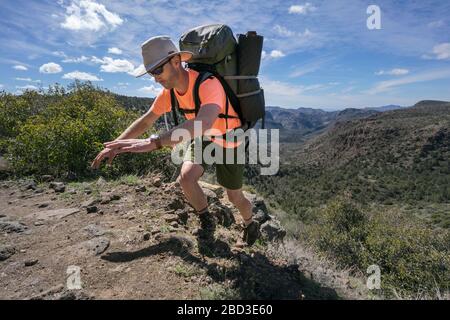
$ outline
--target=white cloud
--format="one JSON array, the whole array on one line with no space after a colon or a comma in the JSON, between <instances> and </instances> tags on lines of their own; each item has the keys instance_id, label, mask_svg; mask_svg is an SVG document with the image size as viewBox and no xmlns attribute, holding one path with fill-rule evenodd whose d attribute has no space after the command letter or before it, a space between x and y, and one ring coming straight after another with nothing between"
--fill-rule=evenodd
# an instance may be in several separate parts
<instances>
[{"instance_id":1,"label":"white cloud","mask_svg":"<svg viewBox=\"0 0 450 320\"><path fill-rule=\"evenodd\" d=\"M14 79L17 81L21 81L32 82L38 83L42 81L40 80L33 80L30 78L22 78L18 77Z\"/></svg>"},{"instance_id":2,"label":"white cloud","mask_svg":"<svg viewBox=\"0 0 450 320\"><path fill-rule=\"evenodd\" d=\"M79 63L84 62L89 60L89 58L83 55L84 56L82 56L78 58L67 58L62 61L62 62L67 63Z\"/></svg>"},{"instance_id":3,"label":"white cloud","mask_svg":"<svg viewBox=\"0 0 450 320\"><path fill-rule=\"evenodd\" d=\"M431 81L446 78L450 78L450 69L443 69L441 70L433 70L421 73L422 74L413 75L393 80L379 82L371 89L366 92L369 94L376 94L387 91L391 89L399 86L421 82Z\"/></svg>"},{"instance_id":4,"label":"white cloud","mask_svg":"<svg viewBox=\"0 0 450 320\"><path fill-rule=\"evenodd\" d=\"M390 75L399 76L409 74L409 70L407 69L396 68L388 71L381 70L375 73L377 75Z\"/></svg>"},{"instance_id":5,"label":"white cloud","mask_svg":"<svg viewBox=\"0 0 450 320\"><path fill-rule=\"evenodd\" d=\"M142 92L146 94L155 95L155 96L159 94L161 90L161 87L158 87L154 85L150 85L150 86L140 88L140 89L137 90L140 92Z\"/></svg>"},{"instance_id":6,"label":"white cloud","mask_svg":"<svg viewBox=\"0 0 450 320\"><path fill-rule=\"evenodd\" d=\"M15 80L20 81L26 81L30 82L33 80L30 78L15 78Z\"/></svg>"},{"instance_id":7,"label":"white cloud","mask_svg":"<svg viewBox=\"0 0 450 320\"><path fill-rule=\"evenodd\" d=\"M302 5L292 5L289 9L289 14L300 14L305 15L309 12L314 12L317 8L312 5L312 4L308 2Z\"/></svg>"},{"instance_id":8,"label":"white cloud","mask_svg":"<svg viewBox=\"0 0 450 320\"><path fill-rule=\"evenodd\" d=\"M95 75L91 75L93 74L78 71L74 71L63 75L62 79L67 79L76 80L74 79L85 81L102 81L104 80L99 78Z\"/></svg>"},{"instance_id":9,"label":"white cloud","mask_svg":"<svg viewBox=\"0 0 450 320\"><path fill-rule=\"evenodd\" d=\"M285 55L282 51L278 50L272 50L270 54L271 57L274 58L280 58L285 56Z\"/></svg>"},{"instance_id":10,"label":"white cloud","mask_svg":"<svg viewBox=\"0 0 450 320\"><path fill-rule=\"evenodd\" d=\"M434 56L435 54L435 59L439 60L443 60L450 59L450 43L444 43L434 46L433 51Z\"/></svg>"},{"instance_id":11,"label":"white cloud","mask_svg":"<svg viewBox=\"0 0 450 320\"><path fill-rule=\"evenodd\" d=\"M101 64L105 63L104 62L104 60L96 57L97 56L92 56L91 58L91 62Z\"/></svg>"},{"instance_id":12,"label":"white cloud","mask_svg":"<svg viewBox=\"0 0 450 320\"><path fill-rule=\"evenodd\" d=\"M94 56L91 58L91 62L101 64L101 68L100 68L102 72L114 73L121 72L132 74L135 70L135 68L133 64L129 61L124 59L114 59L110 57L104 57L102 60Z\"/></svg>"},{"instance_id":13,"label":"white cloud","mask_svg":"<svg viewBox=\"0 0 450 320\"><path fill-rule=\"evenodd\" d=\"M285 57L285 55L282 51L278 50L273 50L269 53L265 52L267 51L262 51L261 59L265 59L266 60L271 59L275 59Z\"/></svg>"},{"instance_id":14,"label":"white cloud","mask_svg":"<svg viewBox=\"0 0 450 320\"><path fill-rule=\"evenodd\" d=\"M135 68L133 64L127 60L121 59L114 59L106 57L105 56L105 60L106 64L101 65L101 71L106 72L114 73L119 72L125 72L129 73L133 72Z\"/></svg>"},{"instance_id":15,"label":"white cloud","mask_svg":"<svg viewBox=\"0 0 450 320\"><path fill-rule=\"evenodd\" d=\"M67 58L67 55L62 51L54 51L51 53L55 56L60 57Z\"/></svg>"},{"instance_id":16,"label":"white cloud","mask_svg":"<svg viewBox=\"0 0 450 320\"><path fill-rule=\"evenodd\" d=\"M16 88L22 90L22 91L27 90L32 90L36 91L39 89L35 86L31 85L27 85L25 86L16 86Z\"/></svg>"},{"instance_id":17,"label":"white cloud","mask_svg":"<svg viewBox=\"0 0 450 320\"><path fill-rule=\"evenodd\" d=\"M66 9L65 21L60 25L66 29L78 31L82 30L95 31L110 27L113 29L122 24L123 22L119 15L107 10L104 5L91 0L74 0Z\"/></svg>"},{"instance_id":18,"label":"white cloud","mask_svg":"<svg viewBox=\"0 0 450 320\"><path fill-rule=\"evenodd\" d=\"M312 32L308 28L303 31L304 32L291 30L283 26L277 25L273 26L272 29L276 35L275 38L271 39L271 46L279 48L283 48L283 50L289 54L293 52L297 52L301 50L323 46L322 45L327 42L317 34Z\"/></svg>"},{"instance_id":19,"label":"white cloud","mask_svg":"<svg viewBox=\"0 0 450 320\"><path fill-rule=\"evenodd\" d=\"M108 53L113 54L119 55L122 54L122 50L116 47L112 47L114 48L109 48L108 51Z\"/></svg>"},{"instance_id":20,"label":"white cloud","mask_svg":"<svg viewBox=\"0 0 450 320\"><path fill-rule=\"evenodd\" d=\"M126 83L120 82L116 84L119 86L128 86L129 84L130 83Z\"/></svg>"},{"instance_id":21,"label":"white cloud","mask_svg":"<svg viewBox=\"0 0 450 320\"><path fill-rule=\"evenodd\" d=\"M273 28L280 36L287 37L292 37L297 35L297 32L290 30L285 27L281 26L277 24Z\"/></svg>"},{"instance_id":22,"label":"white cloud","mask_svg":"<svg viewBox=\"0 0 450 320\"><path fill-rule=\"evenodd\" d=\"M39 70L42 73L57 73L62 72L62 67L58 64L51 62L46 64L45 64L40 67Z\"/></svg>"},{"instance_id":23,"label":"white cloud","mask_svg":"<svg viewBox=\"0 0 450 320\"><path fill-rule=\"evenodd\" d=\"M4 87L4 85L2 84L0 84L0 89Z\"/></svg>"},{"instance_id":24,"label":"white cloud","mask_svg":"<svg viewBox=\"0 0 450 320\"><path fill-rule=\"evenodd\" d=\"M24 66L20 65L16 65L12 67L16 70L25 71L29 70L28 69L28 68Z\"/></svg>"}]
</instances>

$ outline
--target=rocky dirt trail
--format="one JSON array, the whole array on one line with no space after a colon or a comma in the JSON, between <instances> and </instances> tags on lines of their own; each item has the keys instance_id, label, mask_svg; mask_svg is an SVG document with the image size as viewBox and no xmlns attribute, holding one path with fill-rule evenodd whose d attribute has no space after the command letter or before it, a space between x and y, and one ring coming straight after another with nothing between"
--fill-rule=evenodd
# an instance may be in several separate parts
<instances>
[{"instance_id":1,"label":"rocky dirt trail","mask_svg":"<svg viewBox=\"0 0 450 320\"><path fill-rule=\"evenodd\" d=\"M213 213L218 221L214 241L205 243L197 238L198 219L186 201L177 183L163 183L158 176L150 176L131 182L106 181L101 178L97 181L66 184L53 181L51 176L43 176L43 182L29 181L0 181L0 299L263 299L343 299L346 293L338 287L345 280L331 274L331 287L315 281L315 267L306 260L293 260L282 255L280 247L285 233L274 216L270 215L262 199L250 193L254 208L255 218L260 221L263 238L250 248L239 242L242 232L240 216L218 186L202 183Z\"/></svg>"}]
</instances>

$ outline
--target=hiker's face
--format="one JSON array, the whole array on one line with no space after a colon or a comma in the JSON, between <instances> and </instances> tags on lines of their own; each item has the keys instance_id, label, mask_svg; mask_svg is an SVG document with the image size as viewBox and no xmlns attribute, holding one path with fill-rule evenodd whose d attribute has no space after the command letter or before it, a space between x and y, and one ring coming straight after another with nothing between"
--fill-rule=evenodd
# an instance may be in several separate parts
<instances>
[{"instance_id":1,"label":"hiker's face","mask_svg":"<svg viewBox=\"0 0 450 320\"><path fill-rule=\"evenodd\" d=\"M179 67L181 63L180 57L179 56L175 56L166 63L163 67L163 71L162 73L158 75L154 75L155 81L160 84L166 89L171 89L175 87L175 82L177 78L177 75Z\"/></svg>"}]
</instances>

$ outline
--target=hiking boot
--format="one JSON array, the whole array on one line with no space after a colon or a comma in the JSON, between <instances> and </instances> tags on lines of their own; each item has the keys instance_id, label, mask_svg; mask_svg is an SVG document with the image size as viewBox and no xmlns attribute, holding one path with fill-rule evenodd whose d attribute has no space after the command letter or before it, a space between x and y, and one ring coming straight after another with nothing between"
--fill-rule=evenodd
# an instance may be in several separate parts
<instances>
[{"instance_id":1,"label":"hiking boot","mask_svg":"<svg viewBox=\"0 0 450 320\"><path fill-rule=\"evenodd\" d=\"M213 237L213 236L216 226L215 220L211 213L210 214L208 211L201 214L199 214L200 226L199 233L198 233L200 237L205 238L209 238Z\"/></svg>"},{"instance_id":2,"label":"hiking boot","mask_svg":"<svg viewBox=\"0 0 450 320\"><path fill-rule=\"evenodd\" d=\"M259 224L257 221L252 221L249 225L244 228L243 241L245 241L249 247L250 246L253 245L260 235Z\"/></svg>"}]
</instances>

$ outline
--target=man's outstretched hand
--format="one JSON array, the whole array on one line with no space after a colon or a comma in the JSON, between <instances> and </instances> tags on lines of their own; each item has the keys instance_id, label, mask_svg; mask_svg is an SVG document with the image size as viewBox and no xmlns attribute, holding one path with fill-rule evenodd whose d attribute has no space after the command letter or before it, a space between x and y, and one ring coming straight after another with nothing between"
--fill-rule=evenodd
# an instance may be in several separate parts
<instances>
[{"instance_id":1,"label":"man's outstretched hand","mask_svg":"<svg viewBox=\"0 0 450 320\"><path fill-rule=\"evenodd\" d=\"M108 158L108 164L111 165L113 160L117 154L117 152L116 151L109 148L105 148L99 153L91 164L91 168L94 169L98 169L102 161L106 158Z\"/></svg>"},{"instance_id":2,"label":"man's outstretched hand","mask_svg":"<svg viewBox=\"0 0 450 320\"><path fill-rule=\"evenodd\" d=\"M125 139L121 140L117 140L104 143L105 149L100 152L91 164L91 168L97 169L104 158L108 158L108 164L111 164L116 155L127 152L138 153L148 152L152 151L156 149L156 144L149 139Z\"/></svg>"}]
</instances>

